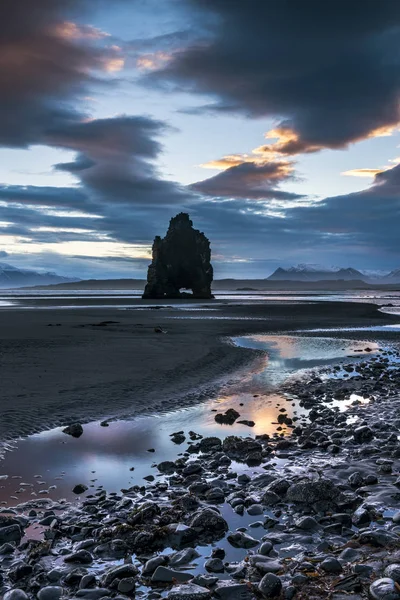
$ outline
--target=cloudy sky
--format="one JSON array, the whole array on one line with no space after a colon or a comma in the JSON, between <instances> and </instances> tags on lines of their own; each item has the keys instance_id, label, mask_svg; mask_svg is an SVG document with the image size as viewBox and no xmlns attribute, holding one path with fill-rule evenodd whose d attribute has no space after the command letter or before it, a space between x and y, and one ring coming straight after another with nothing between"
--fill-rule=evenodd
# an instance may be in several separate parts
<instances>
[{"instance_id":1,"label":"cloudy sky","mask_svg":"<svg viewBox=\"0 0 400 600\"><path fill-rule=\"evenodd\" d=\"M251 0L30 0L1 0L0 11L0 259L15 265L82 277L133 277L145 275L154 234L164 234L170 218L182 209L189 212L196 226L211 239L216 276L266 277L277 267L301 262L386 270L400 267L399 243L400 191L400 2L389 0Z\"/></svg>"}]
</instances>

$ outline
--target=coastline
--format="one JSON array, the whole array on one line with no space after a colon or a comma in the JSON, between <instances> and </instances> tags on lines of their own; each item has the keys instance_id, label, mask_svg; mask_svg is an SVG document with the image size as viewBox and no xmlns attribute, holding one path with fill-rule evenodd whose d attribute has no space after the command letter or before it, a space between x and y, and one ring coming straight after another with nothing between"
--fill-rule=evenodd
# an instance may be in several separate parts
<instances>
[{"instance_id":1,"label":"coastline","mask_svg":"<svg viewBox=\"0 0 400 600\"><path fill-rule=\"evenodd\" d=\"M155 413L193 404L212 394L231 377L238 378L257 358L257 351L236 347L226 341L235 336L290 331L302 328L381 325L399 322L400 317L379 312L378 306L372 304L311 302L302 304L286 304L260 303L232 304L216 301L201 310L197 307L183 311L178 306L161 309L145 308L139 310L93 309L30 311L0 311L1 346L0 373L2 384L0 411L0 440L5 441L76 421L87 422L96 420L129 417L151 412ZM155 326L168 333L155 333ZM332 336L350 335L332 332ZM364 334L356 331L356 338Z\"/></svg>"}]
</instances>

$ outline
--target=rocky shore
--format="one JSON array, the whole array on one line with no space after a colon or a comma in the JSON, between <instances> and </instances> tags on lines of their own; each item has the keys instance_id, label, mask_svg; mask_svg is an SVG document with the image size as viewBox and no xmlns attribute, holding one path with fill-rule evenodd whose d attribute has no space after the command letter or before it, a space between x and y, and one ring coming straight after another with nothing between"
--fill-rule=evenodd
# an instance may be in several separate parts
<instances>
[{"instance_id":1,"label":"rocky shore","mask_svg":"<svg viewBox=\"0 0 400 600\"><path fill-rule=\"evenodd\" d=\"M400 397L398 393L400 376L398 352L387 350L356 363L346 363L308 375L308 379L284 385L288 404L296 398L305 412L290 419L284 407L276 411L276 434L247 437L202 437L193 431L171 432L171 443L177 446L176 460L156 463L144 486L137 485L117 493L107 493L100 485L94 492L78 485L75 493L82 494L78 503L40 498L0 512L0 593L4 600L57 600L64 598L99 600L136 598L182 600L239 600L309 598L400 600Z\"/></svg>"}]
</instances>

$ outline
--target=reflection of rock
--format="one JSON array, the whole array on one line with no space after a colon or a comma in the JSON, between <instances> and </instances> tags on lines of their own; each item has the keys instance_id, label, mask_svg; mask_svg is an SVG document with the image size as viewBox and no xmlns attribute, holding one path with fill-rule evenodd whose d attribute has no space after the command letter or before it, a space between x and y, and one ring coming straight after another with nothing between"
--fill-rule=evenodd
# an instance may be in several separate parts
<instances>
[{"instance_id":1,"label":"reflection of rock","mask_svg":"<svg viewBox=\"0 0 400 600\"><path fill-rule=\"evenodd\" d=\"M211 293L211 285L213 278L213 269L210 261L211 257L210 244L206 236L199 231L194 229L188 213L181 213L171 219L166 236L162 238L157 235L154 241L152 252L152 262L149 267L146 285L143 298L180 298L186 296L179 291L183 289L192 290L194 298L209 299L213 297Z\"/></svg>"}]
</instances>

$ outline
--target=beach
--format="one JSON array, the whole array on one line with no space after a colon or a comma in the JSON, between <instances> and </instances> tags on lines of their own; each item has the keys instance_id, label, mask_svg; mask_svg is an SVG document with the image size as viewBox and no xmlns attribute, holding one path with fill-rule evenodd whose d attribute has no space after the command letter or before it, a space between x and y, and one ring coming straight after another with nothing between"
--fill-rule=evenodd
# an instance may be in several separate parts
<instances>
[{"instance_id":1,"label":"beach","mask_svg":"<svg viewBox=\"0 0 400 600\"><path fill-rule=\"evenodd\" d=\"M137 299L129 310L114 308L84 308L33 310L0 310L0 327L1 335L0 358L1 399L0 408L0 439L4 441L52 427L77 421L86 422L102 418L131 417L143 413L163 411L197 402L205 395L209 395L230 377L241 377L241 370L256 359L257 351L236 347L229 341L232 336L303 329L377 326L399 322L398 316L380 313L376 305L338 302L279 303L245 302L238 304L216 301L201 305L180 304L159 308Z\"/></svg>"}]
</instances>

